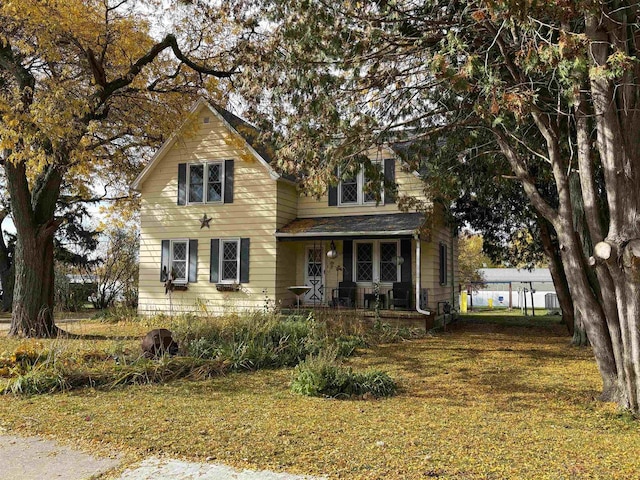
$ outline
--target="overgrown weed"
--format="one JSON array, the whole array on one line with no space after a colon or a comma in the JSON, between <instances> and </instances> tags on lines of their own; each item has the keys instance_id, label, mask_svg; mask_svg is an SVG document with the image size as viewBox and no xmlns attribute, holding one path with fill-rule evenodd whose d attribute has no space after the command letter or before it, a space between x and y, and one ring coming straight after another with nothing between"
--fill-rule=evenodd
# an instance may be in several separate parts
<instances>
[{"instance_id":1,"label":"overgrown weed","mask_svg":"<svg viewBox=\"0 0 640 480\"><path fill-rule=\"evenodd\" d=\"M179 378L205 378L231 371L249 371L272 368L293 367L310 358L315 358L326 350L334 353L336 365L339 358L351 356L359 349L383 342L387 343L414 336L409 330L394 328L387 325L373 328L360 318L352 316L335 316L324 314L319 321L313 313L283 316L274 311L234 314L217 317L186 314L169 317L162 315L147 317L131 316L129 311L121 310L102 316L96 327L74 326L84 333L47 341L26 341L18 344L11 353L0 355L0 376L7 379L0 392L29 394L46 393L85 387L115 388L124 385L165 382ZM180 347L179 356L151 361L141 357L139 339L147 330L159 327L169 327ZM95 329L103 333L105 340L95 340ZM83 334L94 339L82 339Z\"/></svg>"}]
</instances>

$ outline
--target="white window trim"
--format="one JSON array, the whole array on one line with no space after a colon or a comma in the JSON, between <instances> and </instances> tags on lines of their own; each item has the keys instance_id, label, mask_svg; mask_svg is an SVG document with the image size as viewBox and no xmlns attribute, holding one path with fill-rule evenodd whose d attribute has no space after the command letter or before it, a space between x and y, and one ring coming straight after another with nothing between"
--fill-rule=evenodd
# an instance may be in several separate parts
<instances>
[{"instance_id":1,"label":"white window trim","mask_svg":"<svg viewBox=\"0 0 640 480\"><path fill-rule=\"evenodd\" d=\"M354 240L352 265L353 277L356 283L362 285L371 285L374 283L378 283L386 286L401 281L401 265L396 265L396 281L380 281L380 262L381 258L380 253L380 243L396 243L396 250L399 257L400 255L400 241L383 239L379 240L364 240ZM358 250L357 245L369 243L373 244L373 281L361 281L357 279L357 254Z\"/></svg>"},{"instance_id":2,"label":"white window trim","mask_svg":"<svg viewBox=\"0 0 640 480\"><path fill-rule=\"evenodd\" d=\"M366 206L376 206L376 200L364 201L365 194L364 190L365 184L365 173L364 168L361 168L356 175L357 193L357 202L342 202L342 187L343 183L341 179L338 184L338 206L343 207ZM379 203L384 204L384 180L381 184L381 197ZM377 161L373 164L384 168L382 161ZM340 172L338 176L341 176Z\"/></svg>"},{"instance_id":3,"label":"white window trim","mask_svg":"<svg viewBox=\"0 0 640 480\"><path fill-rule=\"evenodd\" d=\"M240 238L236 238L222 239L221 237L219 247L219 283L228 284L240 284L240 279L241 242ZM236 279L223 279L224 271L223 267L224 259L224 243L236 243L237 247L236 268Z\"/></svg>"},{"instance_id":4,"label":"white window trim","mask_svg":"<svg viewBox=\"0 0 640 480\"><path fill-rule=\"evenodd\" d=\"M225 160L218 160L214 161L209 161L188 163L187 166L186 193L187 205L195 205L224 203L225 185ZM198 165L203 165L203 201L198 202L190 201L190 170L192 166L196 166ZM213 164L219 164L221 167L221 196L220 200L208 200L208 185L209 165Z\"/></svg>"},{"instance_id":5,"label":"white window trim","mask_svg":"<svg viewBox=\"0 0 640 480\"><path fill-rule=\"evenodd\" d=\"M185 278L181 279L173 279L173 283L181 285L188 283L189 279L189 252L189 239L170 239L169 264L169 273L173 272L174 254L174 243L184 243L186 246L186 256L185 263L186 261L185 270Z\"/></svg>"}]
</instances>

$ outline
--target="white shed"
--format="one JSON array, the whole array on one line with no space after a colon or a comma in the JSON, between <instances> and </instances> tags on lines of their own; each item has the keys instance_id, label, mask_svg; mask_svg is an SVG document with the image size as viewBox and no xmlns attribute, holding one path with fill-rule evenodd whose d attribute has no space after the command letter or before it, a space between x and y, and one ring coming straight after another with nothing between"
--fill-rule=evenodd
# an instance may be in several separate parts
<instances>
[{"instance_id":1,"label":"white shed","mask_svg":"<svg viewBox=\"0 0 640 480\"><path fill-rule=\"evenodd\" d=\"M502 307L523 309L531 307L550 310L559 308L554 285L548 268L539 268L531 270L511 268L484 268L479 270L486 281L477 288L468 288L471 292L471 296L468 302L469 307L487 307L491 298L494 307Z\"/></svg>"}]
</instances>

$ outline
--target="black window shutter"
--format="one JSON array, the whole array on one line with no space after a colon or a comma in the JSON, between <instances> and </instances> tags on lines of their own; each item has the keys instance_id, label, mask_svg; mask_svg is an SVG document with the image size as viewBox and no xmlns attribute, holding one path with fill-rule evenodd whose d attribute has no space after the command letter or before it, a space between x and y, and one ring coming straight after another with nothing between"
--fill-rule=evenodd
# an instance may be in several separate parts
<instances>
[{"instance_id":1,"label":"black window shutter","mask_svg":"<svg viewBox=\"0 0 640 480\"><path fill-rule=\"evenodd\" d=\"M441 286L447 284L447 248L445 244L441 243L439 245L439 278Z\"/></svg>"},{"instance_id":2,"label":"black window shutter","mask_svg":"<svg viewBox=\"0 0 640 480\"><path fill-rule=\"evenodd\" d=\"M401 281L410 283L412 280L412 250L411 239L400 239L400 254L404 261L401 266Z\"/></svg>"},{"instance_id":3,"label":"black window shutter","mask_svg":"<svg viewBox=\"0 0 640 480\"><path fill-rule=\"evenodd\" d=\"M353 266L353 240L344 240L343 243L343 281L353 281L353 274L352 270Z\"/></svg>"},{"instance_id":4,"label":"black window shutter","mask_svg":"<svg viewBox=\"0 0 640 480\"><path fill-rule=\"evenodd\" d=\"M240 283L249 283L249 273L250 259L249 255L250 251L250 238L241 238L240 259Z\"/></svg>"},{"instance_id":5,"label":"black window shutter","mask_svg":"<svg viewBox=\"0 0 640 480\"><path fill-rule=\"evenodd\" d=\"M210 282L215 283L219 282L219 251L220 239L211 239L210 246Z\"/></svg>"},{"instance_id":6,"label":"black window shutter","mask_svg":"<svg viewBox=\"0 0 640 480\"><path fill-rule=\"evenodd\" d=\"M178 188L177 205L186 205L187 193L187 187L186 183L187 175L187 163L179 163L178 166Z\"/></svg>"},{"instance_id":7,"label":"black window shutter","mask_svg":"<svg viewBox=\"0 0 640 480\"><path fill-rule=\"evenodd\" d=\"M385 204L395 203L396 199L395 182L396 182L395 175L395 159L389 158L384 160L384 171L385 191L384 200Z\"/></svg>"},{"instance_id":8,"label":"black window shutter","mask_svg":"<svg viewBox=\"0 0 640 480\"><path fill-rule=\"evenodd\" d=\"M336 186L331 185L329 186L328 195L328 206L337 206L338 202L338 187Z\"/></svg>"},{"instance_id":9,"label":"black window shutter","mask_svg":"<svg viewBox=\"0 0 640 480\"><path fill-rule=\"evenodd\" d=\"M164 283L167 279L167 276L169 272L170 252L170 240L161 240L161 258L160 281Z\"/></svg>"},{"instance_id":10,"label":"black window shutter","mask_svg":"<svg viewBox=\"0 0 640 480\"><path fill-rule=\"evenodd\" d=\"M444 262L443 260L444 268L444 284L447 284L448 280L448 249L446 245L444 245L444 256L443 254Z\"/></svg>"},{"instance_id":11,"label":"black window shutter","mask_svg":"<svg viewBox=\"0 0 640 480\"><path fill-rule=\"evenodd\" d=\"M189 262L188 281L192 283L197 282L197 268L198 246L198 240L192 238L189 242Z\"/></svg>"},{"instance_id":12,"label":"black window shutter","mask_svg":"<svg viewBox=\"0 0 640 480\"><path fill-rule=\"evenodd\" d=\"M333 186L334 185L329 185L328 190L328 206L337 206L338 204L338 189L337 185ZM337 175L337 170L338 169L334 170L334 175Z\"/></svg>"},{"instance_id":13,"label":"black window shutter","mask_svg":"<svg viewBox=\"0 0 640 480\"><path fill-rule=\"evenodd\" d=\"M224 203L233 203L234 191L234 160L225 160L224 167Z\"/></svg>"}]
</instances>

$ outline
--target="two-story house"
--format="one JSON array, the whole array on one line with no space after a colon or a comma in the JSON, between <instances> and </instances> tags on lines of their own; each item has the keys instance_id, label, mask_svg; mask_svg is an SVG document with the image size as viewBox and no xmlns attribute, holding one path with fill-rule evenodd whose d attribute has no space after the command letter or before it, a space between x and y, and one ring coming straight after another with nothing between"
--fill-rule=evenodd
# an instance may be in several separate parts
<instances>
[{"instance_id":1,"label":"two-story house","mask_svg":"<svg viewBox=\"0 0 640 480\"><path fill-rule=\"evenodd\" d=\"M335 187L328 187L324 197L307 196L299 190L294 180L277 172L273 167L268 151L255 142L256 130L228 111L201 100L192 109L190 122L178 130L158 151L132 186L141 193L141 218L139 308L141 314L206 311L213 313L263 308L266 300L285 306L293 304L297 299L290 286L308 286L299 298L301 303L322 306L370 307L376 291L382 308L434 310L439 302L452 301L457 293L453 276L457 262L452 230L437 216L431 215L426 235L424 213L399 211L394 193L383 191L379 199L365 189L366 175L362 171L345 178ZM397 193L425 199L419 175L406 170L392 150L383 148L373 152L387 183L397 183ZM166 292L167 279L171 279L174 290Z\"/></svg>"}]
</instances>

